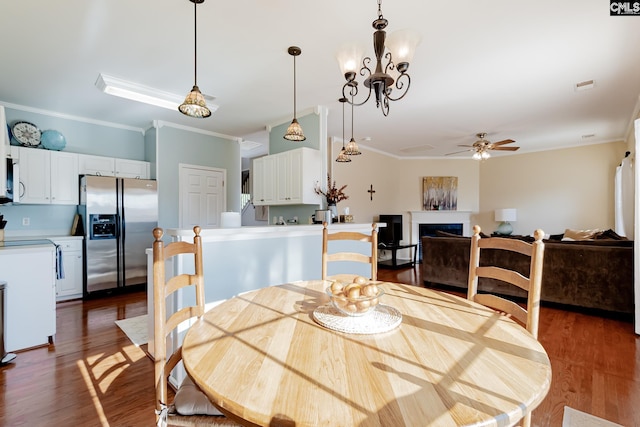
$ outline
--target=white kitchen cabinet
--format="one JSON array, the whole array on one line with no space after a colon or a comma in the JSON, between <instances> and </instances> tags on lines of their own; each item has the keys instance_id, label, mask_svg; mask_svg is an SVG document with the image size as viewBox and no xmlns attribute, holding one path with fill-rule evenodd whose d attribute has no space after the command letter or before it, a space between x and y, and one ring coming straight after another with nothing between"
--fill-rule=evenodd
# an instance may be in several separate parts
<instances>
[{"instance_id":1,"label":"white kitchen cabinet","mask_svg":"<svg viewBox=\"0 0 640 427\"><path fill-rule=\"evenodd\" d=\"M149 179L150 175L150 162L134 160L82 154L79 155L79 175L113 176L127 178Z\"/></svg>"},{"instance_id":2,"label":"white kitchen cabinet","mask_svg":"<svg viewBox=\"0 0 640 427\"><path fill-rule=\"evenodd\" d=\"M24 192L19 202L27 204L59 204L78 205L78 155L74 153L62 152L31 148L19 147L20 169L20 179Z\"/></svg>"},{"instance_id":3,"label":"white kitchen cabinet","mask_svg":"<svg viewBox=\"0 0 640 427\"><path fill-rule=\"evenodd\" d=\"M149 179L150 175L150 163L145 161L140 161L127 159L123 159L115 158L115 176L118 177L128 178Z\"/></svg>"},{"instance_id":4,"label":"white kitchen cabinet","mask_svg":"<svg viewBox=\"0 0 640 427\"><path fill-rule=\"evenodd\" d=\"M321 197L315 193L315 186L321 182L321 158L320 151L305 147L259 158L253 161L253 205L282 205L305 204L321 204Z\"/></svg>"},{"instance_id":5,"label":"white kitchen cabinet","mask_svg":"<svg viewBox=\"0 0 640 427\"><path fill-rule=\"evenodd\" d=\"M276 205L297 204L321 204L320 196L315 193L315 186L320 182L321 167L320 154L318 150L303 147L277 154L276 183L277 183L276 200Z\"/></svg>"},{"instance_id":6,"label":"white kitchen cabinet","mask_svg":"<svg viewBox=\"0 0 640 427\"><path fill-rule=\"evenodd\" d=\"M51 239L55 244L60 246L62 253L62 261L64 274L64 278L60 279L56 279L56 300L61 301L83 297L83 262L82 239L75 239L53 238Z\"/></svg>"},{"instance_id":7,"label":"white kitchen cabinet","mask_svg":"<svg viewBox=\"0 0 640 427\"><path fill-rule=\"evenodd\" d=\"M86 175L109 176L115 176L115 159L111 157L97 156L93 155L79 154L79 175Z\"/></svg>"},{"instance_id":8,"label":"white kitchen cabinet","mask_svg":"<svg viewBox=\"0 0 640 427\"><path fill-rule=\"evenodd\" d=\"M60 204L77 205L79 202L79 186L78 163L78 154L59 151L50 151L51 161L51 204Z\"/></svg>"},{"instance_id":9,"label":"white kitchen cabinet","mask_svg":"<svg viewBox=\"0 0 640 427\"><path fill-rule=\"evenodd\" d=\"M274 156L264 156L264 157L253 159L253 205L272 205L276 204L276 180L277 158Z\"/></svg>"},{"instance_id":10,"label":"white kitchen cabinet","mask_svg":"<svg viewBox=\"0 0 640 427\"><path fill-rule=\"evenodd\" d=\"M55 296L55 248L52 244L44 245L13 247L7 246L0 248L0 280L7 283L5 290L5 351L10 352L47 344L53 342L56 331Z\"/></svg>"}]
</instances>

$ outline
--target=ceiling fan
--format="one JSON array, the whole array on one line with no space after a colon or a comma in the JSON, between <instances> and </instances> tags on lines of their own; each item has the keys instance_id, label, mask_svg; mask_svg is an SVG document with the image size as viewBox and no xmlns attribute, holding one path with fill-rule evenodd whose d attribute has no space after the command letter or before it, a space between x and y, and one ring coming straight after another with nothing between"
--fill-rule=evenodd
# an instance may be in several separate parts
<instances>
[{"instance_id":1,"label":"ceiling fan","mask_svg":"<svg viewBox=\"0 0 640 427\"><path fill-rule=\"evenodd\" d=\"M476 135L479 139L471 145L465 145L459 144L460 147L468 147L467 149L460 151L444 154L447 155L451 155L469 151L474 151L473 158L477 160L484 160L490 157L489 150L508 151L516 151L521 147L513 146L504 146L504 145L516 142L512 139L508 139L496 142L491 142L485 139L487 133L477 133Z\"/></svg>"}]
</instances>

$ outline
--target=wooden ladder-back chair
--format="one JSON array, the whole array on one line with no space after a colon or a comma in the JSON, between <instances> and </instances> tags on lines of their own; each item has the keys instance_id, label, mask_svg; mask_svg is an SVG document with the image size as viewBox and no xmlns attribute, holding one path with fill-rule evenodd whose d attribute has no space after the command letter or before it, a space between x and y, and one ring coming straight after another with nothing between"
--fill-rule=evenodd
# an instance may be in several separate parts
<instances>
[{"instance_id":1,"label":"wooden ladder-back chair","mask_svg":"<svg viewBox=\"0 0 640 427\"><path fill-rule=\"evenodd\" d=\"M498 237L480 238L481 228L476 224L473 228L473 235L471 239L471 246L468 289L468 299L479 303L502 313L514 319L522 325L537 339L538 331L541 285L543 267L544 245L543 240L544 232L539 229L535 230L533 244L520 239ZM500 250L520 253L530 259L530 265L528 277L516 271L497 266L481 264L481 251L486 249ZM490 293L478 293L478 282L480 277L495 279L515 286L527 292L527 298L526 309L514 302ZM531 426L531 412L522 419L521 427L527 427Z\"/></svg>"},{"instance_id":2,"label":"wooden ladder-back chair","mask_svg":"<svg viewBox=\"0 0 640 427\"><path fill-rule=\"evenodd\" d=\"M180 324L191 319L200 318L204 313L205 296L200 227L193 228L195 234L193 242L173 242L166 245L162 242L163 231L160 227L153 230L154 241L153 246L154 337L156 408L158 426L194 426L207 425L238 426L224 417L187 375L176 392L173 402L168 403L168 378L174 368L182 359L182 348L180 345L167 355L167 337L173 333ZM166 279L165 262L179 255L193 255L194 274L182 274ZM182 307L169 314L167 298L175 292L190 286L195 287L195 305Z\"/></svg>"},{"instance_id":3,"label":"wooden ladder-back chair","mask_svg":"<svg viewBox=\"0 0 640 427\"><path fill-rule=\"evenodd\" d=\"M530 243L523 240L512 238L493 237L485 238L480 237L481 228L477 225L473 227L474 234L471 239L471 246L468 291L468 299L502 312L518 321L537 339L544 249L544 244L542 240L544 233L540 228L534 232L534 242ZM528 277L516 271L493 265L480 265L481 253L485 249L490 249L517 252L528 257L530 261L530 267ZM514 302L493 294L485 293L478 293L478 282L480 277L496 279L515 286L527 292L527 301L526 308Z\"/></svg>"},{"instance_id":4,"label":"wooden ladder-back chair","mask_svg":"<svg viewBox=\"0 0 640 427\"><path fill-rule=\"evenodd\" d=\"M346 261L366 263L371 264L370 280L377 280L377 264L378 238L377 225L373 222L371 233L367 234L358 232L348 231L340 231L329 234L328 225L325 221L323 226L322 261L322 280L328 279L328 262ZM328 247L330 241L356 241L369 243L371 248L370 255L354 252L339 252L329 253ZM340 274L331 276L331 278L351 281L357 274Z\"/></svg>"}]
</instances>

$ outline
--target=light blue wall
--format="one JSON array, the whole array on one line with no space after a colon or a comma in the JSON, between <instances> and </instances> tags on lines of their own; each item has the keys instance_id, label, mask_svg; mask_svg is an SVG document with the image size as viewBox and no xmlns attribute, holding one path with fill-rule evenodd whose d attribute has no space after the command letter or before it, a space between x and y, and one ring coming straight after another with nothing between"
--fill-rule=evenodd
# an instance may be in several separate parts
<instances>
[{"instance_id":1,"label":"light blue wall","mask_svg":"<svg viewBox=\"0 0 640 427\"><path fill-rule=\"evenodd\" d=\"M155 167L158 183L158 199L159 209L158 226L165 228L179 228L179 163L185 164L226 169L227 177L226 187L227 205L227 211L240 212L241 173L240 146L237 141L229 139L167 126L163 126L157 129L156 157Z\"/></svg>"},{"instance_id":2,"label":"light blue wall","mask_svg":"<svg viewBox=\"0 0 640 427\"><path fill-rule=\"evenodd\" d=\"M150 162L150 179L156 179L156 175L157 155L156 151L157 129L155 128L150 128L145 132L144 141L144 147L145 157L146 161Z\"/></svg>"},{"instance_id":3,"label":"light blue wall","mask_svg":"<svg viewBox=\"0 0 640 427\"><path fill-rule=\"evenodd\" d=\"M308 147L320 150L320 116L314 113L312 113L298 118L298 121L302 128L306 138L304 142L294 142L286 140L283 137L290 123L286 123L273 127L269 134L269 154L275 154L301 147Z\"/></svg>"},{"instance_id":4,"label":"light blue wall","mask_svg":"<svg viewBox=\"0 0 640 427\"><path fill-rule=\"evenodd\" d=\"M33 123L42 131L50 129L57 130L65 136L66 144L64 151L137 160L146 160L144 149L144 138L141 130L133 130L83 122L71 119L12 109L6 107L7 124L11 125L17 121L27 121Z\"/></svg>"},{"instance_id":5,"label":"light blue wall","mask_svg":"<svg viewBox=\"0 0 640 427\"><path fill-rule=\"evenodd\" d=\"M2 205L0 208L0 215L3 215L7 223L5 230L8 236L12 234L28 234L32 232L44 232L44 234L69 234L71 229L73 220L78 208L74 205ZM22 226L22 218L29 218L30 226Z\"/></svg>"},{"instance_id":6,"label":"light blue wall","mask_svg":"<svg viewBox=\"0 0 640 427\"><path fill-rule=\"evenodd\" d=\"M137 160L146 160L144 140L142 131L83 122L67 118L21 110L5 107L7 122L10 126L17 121L27 121L34 124L41 130L55 129L62 133L65 137L67 143L64 151ZM28 234L69 232L77 207L70 205L1 205L0 212L8 222L5 229L8 235L21 235ZM29 218L30 226L22 226L22 218Z\"/></svg>"},{"instance_id":7,"label":"light blue wall","mask_svg":"<svg viewBox=\"0 0 640 427\"><path fill-rule=\"evenodd\" d=\"M288 236L284 234L279 237L207 242L203 242L203 258L205 282L205 295L207 303L228 299L240 293L265 287L303 280L317 280L321 278L322 228L319 224L317 234L305 236ZM371 268L369 264L350 262L333 262L328 265L328 276L344 273L361 275L370 278ZM351 251L370 255L370 245L362 242L333 242L328 252ZM194 302L194 295L184 293L183 298L187 304ZM189 266L183 271L177 271L192 273L193 269Z\"/></svg>"}]
</instances>

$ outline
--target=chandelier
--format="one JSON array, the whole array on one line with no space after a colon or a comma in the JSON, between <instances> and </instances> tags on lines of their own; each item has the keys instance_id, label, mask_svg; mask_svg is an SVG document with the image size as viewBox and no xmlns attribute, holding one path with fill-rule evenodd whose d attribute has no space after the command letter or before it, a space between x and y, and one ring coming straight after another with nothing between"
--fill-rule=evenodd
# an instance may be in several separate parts
<instances>
[{"instance_id":1,"label":"chandelier","mask_svg":"<svg viewBox=\"0 0 640 427\"><path fill-rule=\"evenodd\" d=\"M358 95L358 83L356 79L357 71L364 79L363 85L369 89L367 96L362 102L355 103L356 107L365 104L371 97L372 91L375 95L376 105L386 117L389 112L389 101L396 101L402 99L409 90L411 79L407 72L416 48L420 41L420 37L415 31L407 30L396 31L387 38L385 29L389 22L383 17L381 9L381 0L378 0L378 18L373 21L372 25L375 30L373 34L373 39L375 58L375 68L373 72L369 66L373 60L369 57L362 59L362 50L356 46L346 46L338 52L337 58L346 81L342 89L342 96L347 99L349 94L353 99L346 102L354 103L353 97ZM361 62L363 67L357 69ZM386 62L383 68L383 58Z\"/></svg>"}]
</instances>

